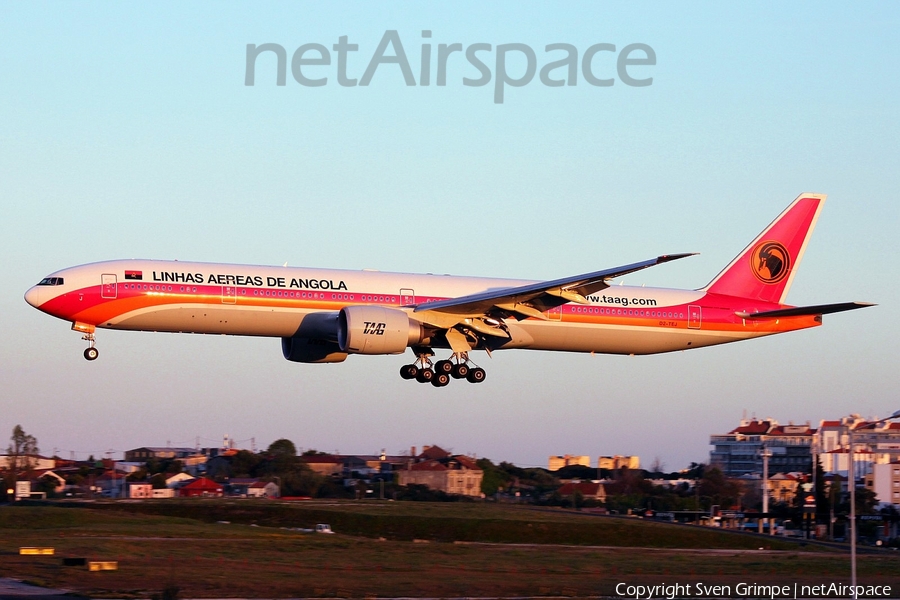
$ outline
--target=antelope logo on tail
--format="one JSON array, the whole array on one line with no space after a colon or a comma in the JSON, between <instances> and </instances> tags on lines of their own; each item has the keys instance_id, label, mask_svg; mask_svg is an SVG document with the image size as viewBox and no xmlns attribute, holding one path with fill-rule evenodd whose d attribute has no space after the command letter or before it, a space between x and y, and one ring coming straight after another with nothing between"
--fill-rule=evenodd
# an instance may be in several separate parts
<instances>
[{"instance_id":1,"label":"antelope logo on tail","mask_svg":"<svg viewBox=\"0 0 900 600\"><path fill-rule=\"evenodd\" d=\"M784 245L774 241L767 241L759 243L751 254L751 269L759 280L766 284L774 284L783 280L787 275L790 269L790 256Z\"/></svg>"}]
</instances>

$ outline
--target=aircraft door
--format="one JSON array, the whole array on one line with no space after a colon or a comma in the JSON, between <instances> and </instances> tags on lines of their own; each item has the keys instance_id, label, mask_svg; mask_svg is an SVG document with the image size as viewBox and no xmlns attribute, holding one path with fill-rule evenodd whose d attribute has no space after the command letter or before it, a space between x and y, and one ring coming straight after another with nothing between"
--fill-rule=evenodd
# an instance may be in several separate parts
<instances>
[{"instance_id":1,"label":"aircraft door","mask_svg":"<svg viewBox=\"0 0 900 600\"><path fill-rule=\"evenodd\" d=\"M222 286L222 303L235 304L236 302L236 287L232 286Z\"/></svg>"},{"instance_id":2,"label":"aircraft door","mask_svg":"<svg viewBox=\"0 0 900 600\"><path fill-rule=\"evenodd\" d=\"M416 303L414 291L415 290L404 288L400 290L400 294L401 300L399 305L404 306L412 305Z\"/></svg>"},{"instance_id":3,"label":"aircraft door","mask_svg":"<svg viewBox=\"0 0 900 600\"><path fill-rule=\"evenodd\" d=\"M688 322L688 327L694 329L701 329L702 315L701 307L698 305L689 305L688 308L689 321Z\"/></svg>"},{"instance_id":4,"label":"aircraft door","mask_svg":"<svg viewBox=\"0 0 900 600\"><path fill-rule=\"evenodd\" d=\"M113 299L117 297L117 276L114 274L101 274L101 298Z\"/></svg>"},{"instance_id":5,"label":"aircraft door","mask_svg":"<svg viewBox=\"0 0 900 600\"><path fill-rule=\"evenodd\" d=\"M562 306L557 306L559 307L552 308L546 311L546 313L550 320L560 321L562 314Z\"/></svg>"}]
</instances>

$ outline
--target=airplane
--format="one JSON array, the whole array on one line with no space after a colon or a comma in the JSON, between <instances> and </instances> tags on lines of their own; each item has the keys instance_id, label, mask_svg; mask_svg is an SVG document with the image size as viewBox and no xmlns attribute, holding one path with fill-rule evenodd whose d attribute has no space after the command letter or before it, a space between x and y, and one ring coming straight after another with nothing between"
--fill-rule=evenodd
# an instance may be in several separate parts
<instances>
[{"instance_id":1,"label":"airplane","mask_svg":"<svg viewBox=\"0 0 900 600\"><path fill-rule=\"evenodd\" d=\"M409 347L417 358L399 369L402 378L444 387L454 378L480 384L487 375L468 356L474 350L521 349L639 355L697 348L820 326L823 315L872 306L864 301L797 307L784 303L826 197L822 194L802 193L707 285L697 291L612 285L610 280L693 254L670 254L622 266L548 281L531 281L438 275L152 260L115 260L72 267L52 273L27 291L24 299L35 308L71 323L89 344L83 355L91 361L98 357L94 331L104 329L281 337L283 357L301 363L342 363L350 354L379 355L404 354ZM450 357L432 363L435 348L450 351Z\"/></svg>"}]
</instances>

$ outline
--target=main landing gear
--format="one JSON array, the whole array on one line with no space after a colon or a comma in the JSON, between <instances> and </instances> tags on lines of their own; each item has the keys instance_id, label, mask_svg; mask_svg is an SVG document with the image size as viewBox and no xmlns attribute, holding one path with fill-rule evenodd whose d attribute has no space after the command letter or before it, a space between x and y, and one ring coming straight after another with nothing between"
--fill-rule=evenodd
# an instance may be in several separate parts
<instances>
[{"instance_id":1,"label":"main landing gear","mask_svg":"<svg viewBox=\"0 0 900 600\"><path fill-rule=\"evenodd\" d=\"M86 333L82 339L89 342L89 346L84 352L84 356L87 361L92 361L98 358L99 352L95 346L95 339L93 333Z\"/></svg>"},{"instance_id":2,"label":"main landing gear","mask_svg":"<svg viewBox=\"0 0 900 600\"><path fill-rule=\"evenodd\" d=\"M430 383L436 387L443 387L449 384L451 379L465 379L471 383L481 383L486 378L486 371L480 367L471 367L467 352L453 353L451 360L440 360L433 364L429 357L434 353L420 353L414 363L402 366L400 370L401 377L406 380L413 379L421 383Z\"/></svg>"}]
</instances>

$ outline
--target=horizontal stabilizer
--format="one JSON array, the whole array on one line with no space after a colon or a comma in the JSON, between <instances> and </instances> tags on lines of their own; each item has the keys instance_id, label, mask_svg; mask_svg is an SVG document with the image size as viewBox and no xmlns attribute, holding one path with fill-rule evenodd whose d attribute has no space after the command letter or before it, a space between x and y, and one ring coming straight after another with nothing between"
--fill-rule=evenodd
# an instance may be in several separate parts
<instances>
[{"instance_id":1,"label":"horizontal stabilizer","mask_svg":"<svg viewBox=\"0 0 900 600\"><path fill-rule=\"evenodd\" d=\"M842 312L876 305L872 303L858 302L848 302L833 304L801 307L797 307L767 311L756 313L736 312L735 314L739 317L746 319L764 319L801 316L810 316L828 314Z\"/></svg>"}]
</instances>

